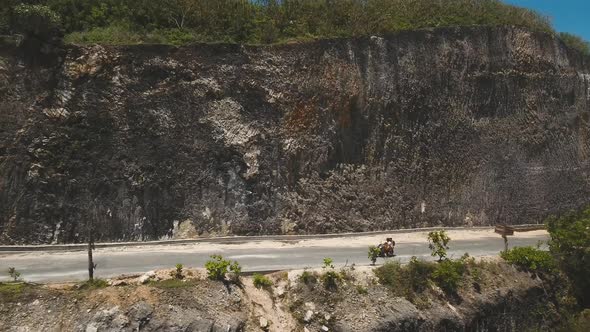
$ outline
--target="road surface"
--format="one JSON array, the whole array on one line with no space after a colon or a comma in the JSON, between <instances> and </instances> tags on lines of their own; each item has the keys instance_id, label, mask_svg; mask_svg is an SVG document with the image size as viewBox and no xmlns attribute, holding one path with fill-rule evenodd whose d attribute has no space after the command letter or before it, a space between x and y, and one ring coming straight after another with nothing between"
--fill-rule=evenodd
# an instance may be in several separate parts
<instances>
[{"instance_id":1,"label":"road surface","mask_svg":"<svg viewBox=\"0 0 590 332\"><path fill-rule=\"evenodd\" d=\"M201 243L182 245L107 248L94 250L94 255L97 266L95 277L106 278L124 274L140 273L158 269L171 268L179 262L188 267L202 267L211 254L220 254L225 258L238 261L245 272L252 271L295 269L321 266L324 257L331 257L337 267L347 264L366 265L370 263L367 257L367 246L384 240L384 235L305 240L301 241L259 241L233 244ZM22 275L24 280L34 282L59 282L83 280L87 277L87 253L82 251L72 252L26 252L0 253L0 281L9 280L6 272L9 267L15 267ZM502 237L489 230L467 230L447 231L451 239L448 257L457 258L466 253L476 257L497 255L504 248ZM395 234L396 248L396 259L406 263L412 256L432 260L424 232ZM549 240L546 231L537 231L518 233L509 238L509 246L519 246L536 245L540 242ZM385 260L380 258L378 264Z\"/></svg>"}]
</instances>

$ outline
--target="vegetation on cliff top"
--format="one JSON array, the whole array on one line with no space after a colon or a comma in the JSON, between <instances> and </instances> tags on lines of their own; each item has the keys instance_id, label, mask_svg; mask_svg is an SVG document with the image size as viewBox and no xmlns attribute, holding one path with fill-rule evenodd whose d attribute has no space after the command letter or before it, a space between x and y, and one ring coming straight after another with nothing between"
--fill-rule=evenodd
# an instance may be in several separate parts
<instances>
[{"instance_id":1,"label":"vegetation on cliff top","mask_svg":"<svg viewBox=\"0 0 590 332\"><path fill-rule=\"evenodd\" d=\"M119 1L111 0L98 1L76 0L7 0L7 5L0 8L0 33L14 32L18 22L15 18L15 9L22 3L45 5L60 16L68 42L79 43L131 44L148 43L184 44L197 41L212 42L232 42L262 44L306 39L359 36L434 27L467 26L521 26L537 31L554 32L549 19L531 10L506 4L498 0L339 0L166 0L160 1L138 0ZM561 39L569 45L590 53L588 43L570 34L563 34Z\"/></svg>"}]
</instances>

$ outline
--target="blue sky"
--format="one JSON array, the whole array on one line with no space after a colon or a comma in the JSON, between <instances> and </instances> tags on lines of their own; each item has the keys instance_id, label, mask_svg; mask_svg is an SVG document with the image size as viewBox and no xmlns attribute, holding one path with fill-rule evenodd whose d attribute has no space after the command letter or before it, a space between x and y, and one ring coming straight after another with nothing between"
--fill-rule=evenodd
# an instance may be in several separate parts
<instances>
[{"instance_id":1,"label":"blue sky","mask_svg":"<svg viewBox=\"0 0 590 332\"><path fill-rule=\"evenodd\" d=\"M546 16L550 17L557 31L562 32L568 32L576 34L584 38L585 40L590 41L590 0L504 0L505 2L519 6L534 9Z\"/></svg>"}]
</instances>

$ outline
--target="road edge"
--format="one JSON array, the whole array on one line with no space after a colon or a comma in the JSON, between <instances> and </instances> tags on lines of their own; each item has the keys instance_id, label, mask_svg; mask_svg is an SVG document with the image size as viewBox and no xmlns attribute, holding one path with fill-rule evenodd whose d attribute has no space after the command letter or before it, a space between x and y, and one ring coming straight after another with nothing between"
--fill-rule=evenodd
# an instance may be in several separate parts
<instances>
[{"instance_id":1,"label":"road edge","mask_svg":"<svg viewBox=\"0 0 590 332\"><path fill-rule=\"evenodd\" d=\"M387 234L394 234L423 232L435 230L486 230L493 229L495 226L459 226L455 227L430 227L363 232L299 235L279 235L245 236L207 237L192 239L168 240L162 240L138 242L128 242L96 243L94 248L136 247L168 245L181 245L199 243L208 243L231 244L247 242L266 241L279 241L286 242L313 239L347 238L354 237ZM40 252L45 251L79 251L87 249L87 244L49 244L45 245L8 245L0 246L0 252L5 253ZM520 232L545 229L545 225L541 224L524 224L522 225L514 225L515 231Z\"/></svg>"}]
</instances>

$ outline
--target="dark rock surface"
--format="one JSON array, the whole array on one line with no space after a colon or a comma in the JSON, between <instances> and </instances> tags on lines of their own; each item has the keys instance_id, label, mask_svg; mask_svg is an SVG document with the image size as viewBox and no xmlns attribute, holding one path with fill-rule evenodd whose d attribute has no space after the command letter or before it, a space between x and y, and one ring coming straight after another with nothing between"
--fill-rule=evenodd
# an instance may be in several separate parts
<instances>
[{"instance_id":1,"label":"dark rock surface","mask_svg":"<svg viewBox=\"0 0 590 332\"><path fill-rule=\"evenodd\" d=\"M549 35L513 28L457 28L402 33L388 36L264 47L229 45L94 47L69 47L60 66L44 67L24 65L11 47L0 47L0 244L84 241L86 222L95 222L98 241L143 240L191 234L253 234L342 232L436 225L476 225L541 222L547 215L579 207L590 202L589 163L590 61Z\"/></svg>"}]
</instances>

